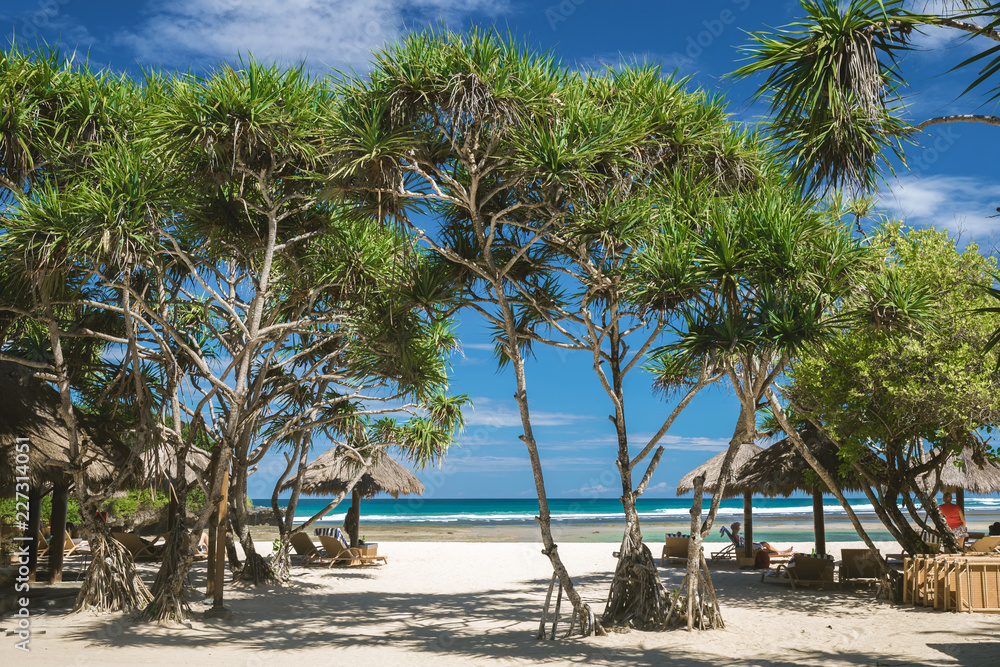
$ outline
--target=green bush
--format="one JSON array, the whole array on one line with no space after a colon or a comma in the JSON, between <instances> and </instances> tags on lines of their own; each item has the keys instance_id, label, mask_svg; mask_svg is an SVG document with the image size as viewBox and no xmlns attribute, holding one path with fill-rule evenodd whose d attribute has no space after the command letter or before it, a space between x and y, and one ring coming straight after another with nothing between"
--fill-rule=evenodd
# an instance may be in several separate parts
<instances>
[{"instance_id":1,"label":"green bush","mask_svg":"<svg viewBox=\"0 0 1000 667\"><path fill-rule=\"evenodd\" d=\"M16 522L17 506L17 498L0 499L0 521L5 525L12 525ZM79 505L75 497L71 494L68 501L67 521L78 525L82 522ZM46 495L41 502L41 525L47 524L51 518L52 504L52 499L51 495Z\"/></svg>"}]
</instances>

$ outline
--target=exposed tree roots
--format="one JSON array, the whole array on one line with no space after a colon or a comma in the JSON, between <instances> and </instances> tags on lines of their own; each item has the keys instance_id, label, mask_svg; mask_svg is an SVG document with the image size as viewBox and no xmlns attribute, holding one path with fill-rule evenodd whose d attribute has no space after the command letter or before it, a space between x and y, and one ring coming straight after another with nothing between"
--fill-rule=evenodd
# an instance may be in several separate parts
<instances>
[{"instance_id":1,"label":"exposed tree roots","mask_svg":"<svg viewBox=\"0 0 1000 667\"><path fill-rule=\"evenodd\" d=\"M275 579L279 581L288 581L291 576L290 568L291 564L290 549L290 543L285 535L279 541L277 550L271 555L269 564Z\"/></svg>"},{"instance_id":2,"label":"exposed tree roots","mask_svg":"<svg viewBox=\"0 0 1000 667\"><path fill-rule=\"evenodd\" d=\"M611 586L605 611L601 620L605 628L627 627L645 630L661 630L665 624L670 602L662 583L652 554L647 546L640 541L636 544L626 536Z\"/></svg>"},{"instance_id":3,"label":"exposed tree roots","mask_svg":"<svg viewBox=\"0 0 1000 667\"><path fill-rule=\"evenodd\" d=\"M263 583L275 581L275 573L271 566L265 558L254 551L248 550L245 546L246 557L242 568L234 572L234 582L257 585Z\"/></svg>"},{"instance_id":4,"label":"exposed tree roots","mask_svg":"<svg viewBox=\"0 0 1000 667\"><path fill-rule=\"evenodd\" d=\"M560 618L560 610L564 589L557 574L553 573L547 593L542 616L536 638L540 640L544 639L555 640L557 632L557 628ZM570 616L570 622L567 632L561 637L566 638L573 636L575 630L579 631L580 636L604 636L606 632L601 623L596 617L588 604L581 602L579 607L575 608ZM551 618L551 630L546 627L549 617L549 610L552 600L552 594L558 581L559 583L554 611Z\"/></svg>"},{"instance_id":5,"label":"exposed tree roots","mask_svg":"<svg viewBox=\"0 0 1000 667\"><path fill-rule=\"evenodd\" d=\"M125 548L117 541L109 538L103 530L99 529L91 532L90 546L92 553L92 560L86 571L73 611L84 611L110 612L129 611L145 607L152 599L150 592L138 576L132 558Z\"/></svg>"},{"instance_id":6,"label":"exposed tree roots","mask_svg":"<svg viewBox=\"0 0 1000 667\"><path fill-rule=\"evenodd\" d=\"M152 602L145 609L144 616L150 620L161 622L183 622L190 617L190 607L184 594L184 583L189 574L193 557L183 549L185 533L181 530L175 530L170 535L165 549L163 561L153 584Z\"/></svg>"},{"instance_id":7,"label":"exposed tree roots","mask_svg":"<svg viewBox=\"0 0 1000 667\"><path fill-rule=\"evenodd\" d=\"M700 554L700 565L695 576L687 574L676 592L664 625L667 628L684 626L689 630L696 628L700 630L721 629L725 628L720 609L703 554Z\"/></svg>"}]
</instances>

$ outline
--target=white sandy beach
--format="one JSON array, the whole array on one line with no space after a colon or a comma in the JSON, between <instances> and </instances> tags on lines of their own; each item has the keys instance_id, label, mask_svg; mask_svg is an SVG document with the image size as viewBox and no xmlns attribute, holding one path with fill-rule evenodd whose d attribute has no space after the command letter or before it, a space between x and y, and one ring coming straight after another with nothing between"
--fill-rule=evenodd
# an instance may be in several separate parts
<instances>
[{"instance_id":1,"label":"white sandy beach","mask_svg":"<svg viewBox=\"0 0 1000 667\"><path fill-rule=\"evenodd\" d=\"M190 627L166 627L132 621L120 615L71 614L55 610L34 616L30 655L14 649L15 636L0 636L0 665L328 665L445 665L499 664L702 665L988 665L1000 663L1000 616L943 612L875 601L871 591L799 590L761 583L759 572L718 569L712 573L720 598L727 629L707 632L630 632L603 637L539 642L534 639L551 570L537 543L406 543L380 543L379 553L389 556L388 566L375 568L294 568L291 583L252 590L226 588L226 607L234 613L232 621L195 620ZM565 544L559 549L584 598L600 613L614 565L611 544ZM667 588L680 584L682 569L660 568ZM197 565L194 582L203 591L204 563ZM835 543L829 552L861 547L861 543ZM0 628L13 629L10 616L0 620ZM896 550L891 542L879 545L884 553ZM206 603L195 600L193 610L205 610ZM268 543L257 544L261 553L271 550ZM143 565L150 579L155 566ZM807 551L812 544L796 544Z\"/></svg>"}]
</instances>

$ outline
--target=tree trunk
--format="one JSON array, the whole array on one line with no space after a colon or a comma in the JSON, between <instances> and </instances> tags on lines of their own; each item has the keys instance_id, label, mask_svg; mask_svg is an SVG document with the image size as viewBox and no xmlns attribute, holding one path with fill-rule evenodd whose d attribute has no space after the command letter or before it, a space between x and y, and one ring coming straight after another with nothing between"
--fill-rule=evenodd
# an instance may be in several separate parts
<instances>
[{"instance_id":1,"label":"tree trunk","mask_svg":"<svg viewBox=\"0 0 1000 667\"><path fill-rule=\"evenodd\" d=\"M625 533L620 547L618 563L612 580L604 613L601 620L604 627L630 627L645 630L663 629L669 609L670 601L662 582L653 555L648 547L643 543L636 503L637 498L645 487L662 454L662 447L658 450L636 492L631 491L631 475L629 471L628 446L620 454L618 462L621 473L623 492L621 499L626 519Z\"/></svg>"},{"instance_id":2,"label":"tree trunk","mask_svg":"<svg viewBox=\"0 0 1000 667\"><path fill-rule=\"evenodd\" d=\"M352 491L352 502L345 516L344 529L350 540L351 547L358 547L360 543L360 513L361 495L359 489L355 488Z\"/></svg>"},{"instance_id":3,"label":"tree trunk","mask_svg":"<svg viewBox=\"0 0 1000 667\"><path fill-rule=\"evenodd\" d=\"M696 625L702 630L725 628L721 612L704 558L702 542L702 518L704 475L699 475L694 480L694 496L690 512L691 520L690 528L691 538L689 545L686 575L678 589L664 623L664 627L675 627L683 623L690 632Z\"/></svg>"},{"instance_id":4,"label":"tree trunk","mask_svg":"<svg viewBox=\"0 0 1000 667\"><path fill-rule=\"evenodd\" d=\"M146 611L146 616L152 620L182 622L190 617L190 607L184 594L184 583L189 573L193 558L192 549L197 549L193 539L187 532L183 521L174 521L170 527L163 553L163 559L152 588L152 601ZM185 507L187 503L181 503L181 507ZM188 548L184 550L186 540Z\"/></svg>"},{"instance_id":5,"label":"tree trunk","mask_svg":"<svg viewBox=\"0 0 1000 667\"><path fill-rule=\"evenodd\" d=\"M275 574L267 560L256 551L247 521L246 494L246 473L240 466L234 466L232 474L233 484L230 489L231 499L229 506L232 528L244 551L245 559L243 566L238 571L234 571L234 580L255 585L275 581Z\"/></svg>"},{"instance_id":6,"label":"tree trunk","mask_svg":"<svg viewBox=\"0 0 1000 667\"><path fill-rule=\"evenodd\" d=\"M502 281L498 279L492 282L498 306L503 316L503 328L506 339L506 352L515 373L517 392L514 397L518 405L523 431L521 438L528 451L539 504L539 514L536 518L539 524L543 545L542 553L547 556L556 575L573 607L574 623L579 623L580 633L585 636L606 634L589 605L582 601L559 555L557 546L552 536L550 513L548 507L542 467L531 425L527 394L524 361L519 349L516 323L512 308L504 293ZM492 262L490 249L484 243L484 249L488 261ZM538 639L545 639L544 632L539 634Z\"/></svg>"}]
</instances>

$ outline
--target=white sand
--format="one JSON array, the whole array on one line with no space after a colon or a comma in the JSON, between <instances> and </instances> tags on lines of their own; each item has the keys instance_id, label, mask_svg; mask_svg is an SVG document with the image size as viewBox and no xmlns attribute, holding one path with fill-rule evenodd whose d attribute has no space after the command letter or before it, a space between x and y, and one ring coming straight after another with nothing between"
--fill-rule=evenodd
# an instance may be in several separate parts
<instances>
[{"instance_id":1,"label":"white sand","mask_svg":"<svg viewBox=\"0 0 1000 667\"><path fill-rule=\"evenodd\" d=\"M869 591L799 590L760 583L759 572L712 570L727 629L705 632L632 632L602 637L541 642L534 639L551 570L537 543L381 543L378 552L389 557L389 566L377 568L294 568L291 583L250 590L227 588L226 605L233 613L232 621L195 620L190 627L166 628L113 615L100 616L51 611L34 617L30 655L13 649L17 637L0 635L0 665L279 665L416 665L523 664L722 665L989 665L1000 664L1000 616L950 613L877 602ZM559 550L583 597L600 613L615 562L610 544L566 544ZM683 575L681 568L662 568L661 573L668 588L678 585ZM199 564L193 580L203 591L205 564ZM845 547L861 547L860 542L830 544L832 554ZM0 627L12 629L12 618L0 619ZM894 544L882 544L883 553L895 551ZM202 611L208 606L197 600L192 609Z\"/></svg>"}]
</instances>

